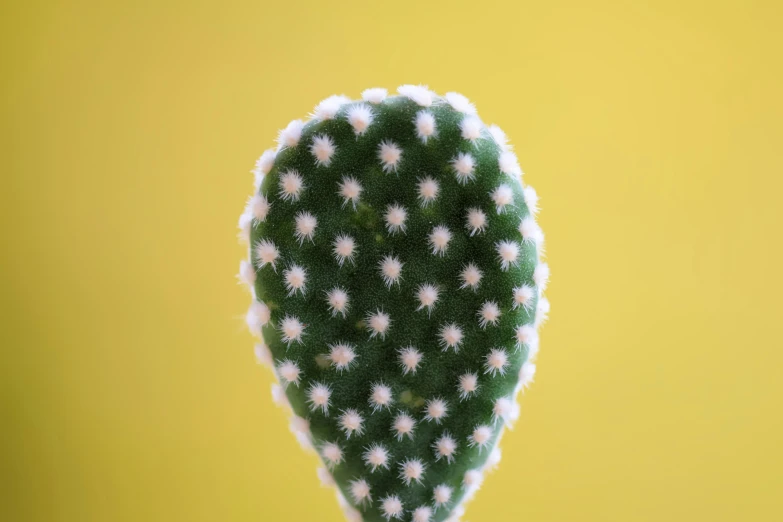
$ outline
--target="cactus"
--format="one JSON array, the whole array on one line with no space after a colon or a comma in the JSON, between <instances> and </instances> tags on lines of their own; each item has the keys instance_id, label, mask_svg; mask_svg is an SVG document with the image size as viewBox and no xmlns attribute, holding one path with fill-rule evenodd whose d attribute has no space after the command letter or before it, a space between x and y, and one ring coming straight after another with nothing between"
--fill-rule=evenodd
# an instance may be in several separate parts
<instances>
[{"instance_id":1,"label":"cactus","mask_svg":"<svg viewBox=\"0 0 783 522\"><path fill-rule=\"evenodd\" d=\"M241 234L249 243L249 259L240 264L240 278L250 286L253 298L246 320L252 332L263 339L256 347L257 357L271 366L280 383L273 387L274 399L292 413L291 429L304 446L316 450L324 465L318 472L324 484L336 487L338 499L349 520L430 522L458 519L482 481L484 472L498 464L500 435L518 416L517 395L534 377L539 328L550 307L542 296L549 270L541 261L543 234L535 220L537 196L533 187L523 187L521 170L503 132L496 126L485 127L468 98L454 92L439 97L423 86L400 86L398 96L388 96L385 89L367 89L359 102L335 95L317 105L309 121L294 120L279 133L278 148L264 152L255 166L255 191L240 219Z\"/></svg>"}]
</instances>

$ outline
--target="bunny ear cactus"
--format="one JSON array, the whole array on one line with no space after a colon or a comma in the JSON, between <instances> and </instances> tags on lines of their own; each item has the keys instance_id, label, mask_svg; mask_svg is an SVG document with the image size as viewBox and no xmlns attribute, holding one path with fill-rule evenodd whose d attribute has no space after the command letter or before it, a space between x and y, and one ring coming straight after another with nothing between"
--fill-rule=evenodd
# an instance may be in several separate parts
<instances>
[{"instance_id":1,"label":"bunny ear cactus","mask_svg":"<svg viewBox=\"0 0 783 522\"><path fill-rule=\"evenodd\" d=\"M532 380L539 343L537 330L550 308L543 296L549 268L541 262L543 234L535 220L537 197L534 188L522 186L521 170L503 132L496 126L485 127L467 98L454 92L439 97L423 86L400 86L398 96L388 96L385 89L367 89L359 102L335 95L318 104L309 121L294 120L280 132L277 149L264 152L254 169L256 189L240 219L241 234L249 243L249 259L240 264L240 278L249 285L254 296L246 318L251 331L264 340L256 347L258 357L272 367L280 383L272 390L277 402L291 410L291 428L303 446L314 448L323 462L319 477L338 491L338 498L349 520L431 522L458 519L486 473L500 461L498 443L504 429L518 417L517 394Z\"/></svg>"}]
</instances>

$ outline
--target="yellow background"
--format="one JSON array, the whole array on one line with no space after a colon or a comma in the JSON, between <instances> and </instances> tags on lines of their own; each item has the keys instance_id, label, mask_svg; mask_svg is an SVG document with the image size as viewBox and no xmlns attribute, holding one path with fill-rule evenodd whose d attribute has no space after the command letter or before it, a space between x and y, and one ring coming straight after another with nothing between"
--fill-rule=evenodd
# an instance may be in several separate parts
<instances>
[{"instance_id":1,"label":"yellow background","mask_svg":"<svg viewBox=\"0 0 783 522\"><path fill-rule=\"evenodd\" d=\"M249 298L233 277L244 251L235 238L235 222L252 187L250 168L281 127L331 93L357 96L365 87L424 82L440 93L458 89L476 102L484 120L502 125L515 144L528 181L540 191L551 272L551 321L544 328L537 381L524 398L522 421L504 440L504 461L467 512L469 521L769 521L783 519L783 377L783 289L781 243L783 173L780 9L775 2L514 2L312 2L36 1L4 2L0 18L2 183L0 187L2 400L0 519L11 521L340 521L332 493L318 486L315 457L302 454L270 397L271 374L256 366L242 317Z\"/></svg>"}]
</instances>

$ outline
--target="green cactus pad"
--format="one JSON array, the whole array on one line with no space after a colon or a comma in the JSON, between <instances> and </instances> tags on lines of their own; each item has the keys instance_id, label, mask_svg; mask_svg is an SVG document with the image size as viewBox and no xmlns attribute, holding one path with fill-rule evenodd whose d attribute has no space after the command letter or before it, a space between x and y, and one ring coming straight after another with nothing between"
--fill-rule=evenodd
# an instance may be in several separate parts
<instances>
[{"instance_id":1,"label":"green cactus pad","mask_svg":"<svg viewBox=\"0 0 783 522\"><path fill-rule=\"evenodd\" d=\"M293 412L293 429L302 443L316 449L325 464L321 479L336 486L348 519L371 521L397 520L418 522L456 520L479 485L484 472L499 461L497 443L504 428L518 416L516 397L536 369L532 362L538 350L538 328L549 308L542 295L549 269L540 261L543 235L534 218L537 195L531 187L524 188L516 158L498 127L485 127L466 98L451 92L441 99L422 86L402 86L399 96L388 97L382 89L365 90L363 101L351 101L343 97L326 98L307 122L294 121L280 133L278 149L264 153L256 167L256 191L239 222L249 242L250 259L241 265L240 275L252 288L254 299L248 314L248 326L263 338L258 355L271 363L285 392L277 395Z\"/></svg>"}]
</instances>

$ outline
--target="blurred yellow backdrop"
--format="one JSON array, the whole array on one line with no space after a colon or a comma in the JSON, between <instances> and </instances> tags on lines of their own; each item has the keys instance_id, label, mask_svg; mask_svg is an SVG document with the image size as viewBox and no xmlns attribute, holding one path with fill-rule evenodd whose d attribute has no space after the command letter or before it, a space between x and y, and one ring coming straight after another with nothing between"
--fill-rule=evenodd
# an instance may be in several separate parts
<instances>
[{"instance_id":1,"label":"blurred yellow backdrop","mask_svg":"<svg viewBox=\"0 0 783 522\"><path fill-rule=\"evenodd\" d=\"M11 521L341 521L332 493L318 487L314 457L302 454L270 397L271 374L256 366L242 317L249 298L233 279L243 251L235 239L235 222L252 187L250 168L281 127L331 93L357 96L365 87L423 83L438 91L459 90L476 102L485 121L499 123L515 142L527 180L540 191L551 271L551 320L544 329L537 381L524 398L522 421L504 440L504 462L466 513L470 521L691 521L782 520L783 413L783 290L781 237L783 174L780 6L773 2L540 2L246 2L158 1L29 1L4 4L1 9L2 284L0 519Z\"/></svg>"}]
</instances>

